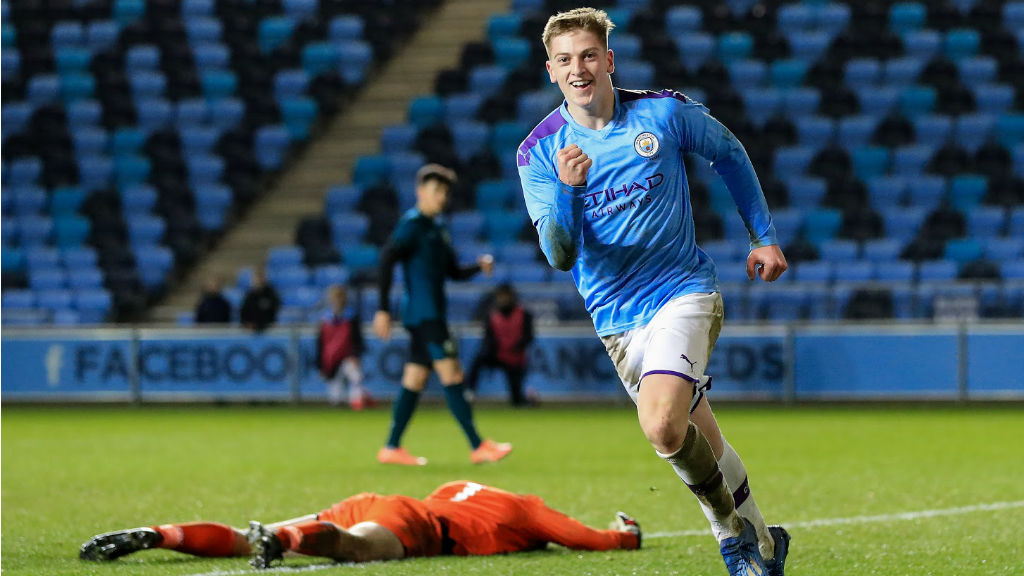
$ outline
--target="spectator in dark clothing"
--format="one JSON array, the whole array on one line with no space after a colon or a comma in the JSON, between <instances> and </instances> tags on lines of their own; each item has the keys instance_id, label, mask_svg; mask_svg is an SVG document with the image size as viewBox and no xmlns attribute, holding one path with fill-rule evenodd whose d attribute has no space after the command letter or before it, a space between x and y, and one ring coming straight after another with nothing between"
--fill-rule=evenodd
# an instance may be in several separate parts
<instances>
[{"instance_id":1,"label":"spectator in dark clothing","mask_svg":"<svg viewBox=\"0 0 1024 576\"><path fill-rule=\"evenodd\" d=\"M206 280L201 298L196 307L195 314L195 323L203 324L230 323L232 314L232 308L230 302L222 295L222 280L218 275L213 275Z\"/></svg>"},{"instance_id":2,"label":"spectator in dark clothing","mask_svg":"<svg viewBox=\"0 0 1024 576\"><path fill-rule=\"evenodd\" d=\"M254 272L252 280L252 286L245 296L241 309L240 318L243 326L256 332L261 332L276 322L278 311L280 307L280 299L276 290L266 282L265 270L261 267Z\"/></svg>"},{"instance_id":3,"label":"spectator in dark clothing","mask_svg":"<svg viewBox=\"0 0 1024 576\"><path fill-rule=\"evenodd\" d=\"M328 289L329 310L324 313L318 328L316 351L316 363L326 384L329 403L333 406L341 405L343 391L347 385L349 406L354 410L361 410L368 405L373 406L375 402L366 391L363 385L363 374L360 358L365 349L359 318L355 313L347 308L347 290L344 285L336 284Z\"/></svg>"},{"instance_id":4,"label":"spectator in dark clothing","mask_svg":"<svg viewBox=\"0 0 1024 576\"><path fill-rule=\"evenodd\" d=\"M467 380L468 388L475 393L480 370L485 367L501 369L504 373L508 383L511 405L518 407L536 404L536 399L525 397L523 391L523 383L528 365L527 350L534 337L534 332L532 315L519 304L515 289L510 284L501 284L495 289L492 308L485 320L485 333L481 347L470 368Z\"/></svg>"}]
</instances>

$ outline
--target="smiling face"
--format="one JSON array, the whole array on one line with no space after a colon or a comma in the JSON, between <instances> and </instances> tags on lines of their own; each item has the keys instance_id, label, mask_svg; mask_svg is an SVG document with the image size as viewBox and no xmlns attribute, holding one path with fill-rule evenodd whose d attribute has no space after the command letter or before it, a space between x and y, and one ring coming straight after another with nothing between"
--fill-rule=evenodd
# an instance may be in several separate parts
<instances>
[{"instance_id":1,"label":"smiling face","mask_svg":"<svg viewBox=\"0 0 1024 576\"><path fill-rule=\"evenodd\" d=\"M601 125L610 121L614 110L614 96L610 75L614 70L614 54L606 48L603 40L590 31L577 29L552 37L547 45L549 58L545 65L551 82L558 84L568 104L570 114L581 124L593 127L594 121Z\"/></svg>"}]
</instances>

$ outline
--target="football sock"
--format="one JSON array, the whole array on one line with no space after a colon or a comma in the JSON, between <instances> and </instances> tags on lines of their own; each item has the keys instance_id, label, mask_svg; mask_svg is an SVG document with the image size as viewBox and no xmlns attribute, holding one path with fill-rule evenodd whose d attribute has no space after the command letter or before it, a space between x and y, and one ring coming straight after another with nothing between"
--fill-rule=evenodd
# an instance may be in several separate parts
<instances>
[{"instance_id":1,"label":"football sock","mask_svg":"<svg viewBox=\"0 0 1024 576\"><path fill-rule=\"evenodd\" d=\"M698 499L718 541L739 535L744 526L742 520L736 512L733 497L719 467L709 443L697 427L690 421L683 444L675 453L668 455L658 452L659 456L666 460Z\"/></svg>"},{"instance_id":2,"label":"football sock","mask_svg":"<svg viewBox=\"0 0 1024 576\"><path fill-rule=\"evenodd\" d=\"M404 432L414 413L420 397L420 393L402 387L398 397L394 404L390 434L387 443L387 447L396 448L401 445L401 439Z\"/></svg>"},{"instance_id":3,"label":"football sock","mask_svg":"<svg viewBox=\"0 0 1024 576\"><path fill-rule=\"evenodd\" d=\"M726 483L732 492L736 509L740 516L750 521L757 533L760 551L763 558L768 561L774 558L774 542L768 530L764 519L756 503L753 495L749 487L746 469L734 448L723 438L724 450L718 462Z\"/></svg>"},{"instance_id":4,"label":"football sock","mask_svg":"<svg viewBox=\"0 0 1024 576\"><path fill-rule=\"evenodd\" d=\"M482 443L482 441L474 425L472 410L469 404L466 400L464 390L462 383L452 385L444 386L444 391L447 405L450 411L462 428L474 450Z\"/></svg>"},{"instance_id":5,"label":"football sock","mask_svg":"<svg viewBox=\"0 0 1024 576\"><path fill-rule=\"evenodd\" d=\"M341 538L337 526L329 522L315 521L309 521L301 523L285 526L278 529L275 534L281 541L285 549L306 555L327 557L334 558Z\"/></svg>"},{"instance_id":6,"label":"football sock","mask_svg":"<svg viewBox=\"0 0 1024 576\"><path fill-rule=\"evenodd\" d=\"M163 539L159 547L197 556L206 557L225 557L247 554L248 544L240 550L236 547L236 542L245 540L244 536L239 535L232 527L224 524L204 522L169 524L152 527L162 535Z\"/></svg>"}]
</instances>

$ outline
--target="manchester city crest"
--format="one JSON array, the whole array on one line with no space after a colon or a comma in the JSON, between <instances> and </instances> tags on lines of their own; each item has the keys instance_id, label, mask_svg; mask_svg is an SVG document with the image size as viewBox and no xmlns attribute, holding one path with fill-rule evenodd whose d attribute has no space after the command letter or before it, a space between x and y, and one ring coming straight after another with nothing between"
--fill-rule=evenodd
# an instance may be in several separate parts
<instances>
[{"instance_id":1,"label":"manchester city crest","mask_svg":"<svg viewBox=\"0 0 1024 576\"><path fill-rule=\"evenodd\" d=\"M658 138L652 133L648 132L643 132L637 136L634 142L634 147L638 155L644 158L650 158L656 155L660 146Z\"/></svg>"}]
</instances>

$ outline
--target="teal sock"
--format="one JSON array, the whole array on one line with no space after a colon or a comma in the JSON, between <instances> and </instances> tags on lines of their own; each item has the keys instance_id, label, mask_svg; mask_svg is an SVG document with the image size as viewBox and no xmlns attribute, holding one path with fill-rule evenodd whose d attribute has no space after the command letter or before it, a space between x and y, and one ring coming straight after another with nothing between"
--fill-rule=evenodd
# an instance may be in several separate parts
<instances>
[{"instance_id":1,"label":"teal sock","mask_svg":"<svg viewBox=\"0 0 1024 576\"><path fill-rule=\"evenodd\" d=\"M473 420L472 410L464 395L464 387L462 383L443 387L448 408L462 428L474 450L482 443L482 441L476 430Z\"/></svg>"},{"instance_id":2,"label":"teal sock","mask_svg":"<svg viewBox=\"0 0 1024 576\"><path fill-rule=\"evenodd\" d=\"M399 395L394 404L390 433L387 446L393 448L399 448L402 436L415 411L419 401L420 393L402 387Z\"/></svg>"}]
</instances>

